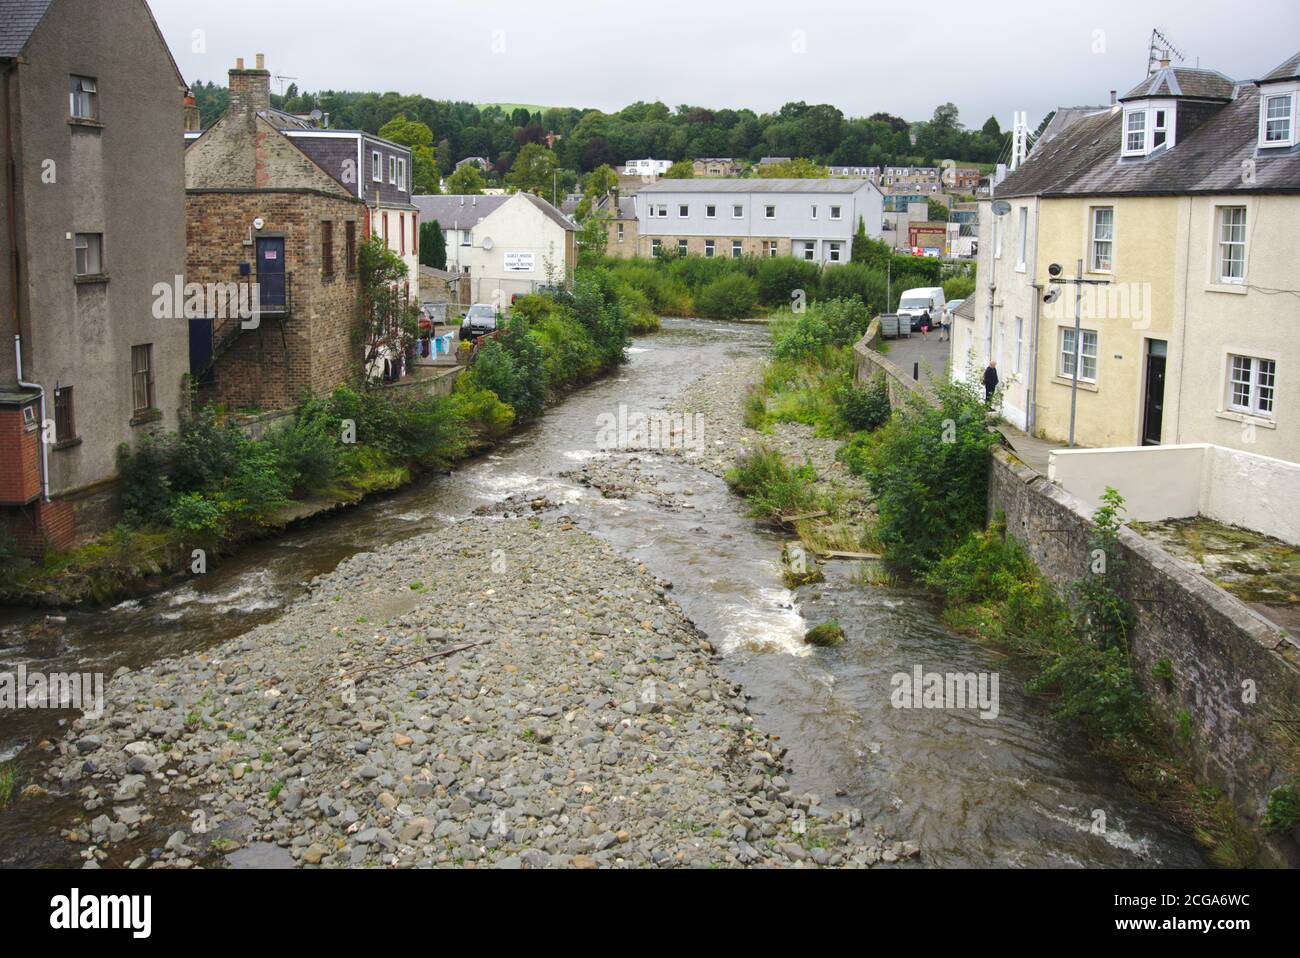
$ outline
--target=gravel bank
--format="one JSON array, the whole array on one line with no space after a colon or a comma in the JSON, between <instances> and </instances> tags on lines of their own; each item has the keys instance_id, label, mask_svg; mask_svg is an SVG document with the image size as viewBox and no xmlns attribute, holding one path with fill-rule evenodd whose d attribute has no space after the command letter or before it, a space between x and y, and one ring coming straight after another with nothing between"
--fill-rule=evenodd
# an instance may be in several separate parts
<instances>
[{"instance_id":1,"label":"gravel bank","mask_svg":"<svg viewBox=\"0 0 1300 958\"><path fill-rule=\"evenodd\" d=\"M855 809L825 807L816 796L794 795L784 775L781 746L754 727L741 690L721 677L714 651L682 614L665 584L552 512L536 518L481 518L344 561L280 618L215 649L113 676L102 716L79 719L55 751L48 787L80 796L86 815L64 835L79 845L88 866L181 867L216 864L226 852L272 864L319 866L660 867L866 865L912 857L916 845L886 840Z\"/></svg>"}]
</instances>

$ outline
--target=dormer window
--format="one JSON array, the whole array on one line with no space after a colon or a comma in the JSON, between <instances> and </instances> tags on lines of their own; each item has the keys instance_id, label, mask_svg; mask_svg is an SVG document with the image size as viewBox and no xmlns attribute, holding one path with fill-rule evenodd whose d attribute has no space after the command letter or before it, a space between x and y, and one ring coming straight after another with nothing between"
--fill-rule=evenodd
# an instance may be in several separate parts
<instances>
[{"instance_id":1,"label":"dormer window","mask_svg":"<svg viewBox=\"0 0 1300 958\"><path fill-rule=\"evenodd\" d=\"M1261 115L1260 146L1265 148L1278 147L1288 147L1296 144L1296 92L1268 94L1261 97Z\"/></svg>"},{"instance_id":2,"label":"dormer window","mask_svg":"<svg viewBox=\"0 0 1300 958\"><path fill-rule=\"evenodd\" d=\"M1171 101L1144 101L1125 108L1123 134L1123 157L1143 157L1161 147L1170 147L1174 146L1175 106Z\"/></svg>"}]
</instances>

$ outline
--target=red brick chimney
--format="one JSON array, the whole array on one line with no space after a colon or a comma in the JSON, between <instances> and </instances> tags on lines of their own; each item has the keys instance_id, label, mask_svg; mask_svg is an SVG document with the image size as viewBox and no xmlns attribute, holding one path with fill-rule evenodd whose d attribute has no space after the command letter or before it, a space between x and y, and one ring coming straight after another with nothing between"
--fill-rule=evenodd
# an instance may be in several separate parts
<instances>
[{"instance_id":1,"label":"red brick chimney","mask_svg":"<svg viewBox=\"0 0 1300 958\"><path fill-rule=\"evenodd\" d=\"M264 113L270 110L270 84L271 74L265 67L265 54L256 54L256 68L246 70L243 57L237 59L235 68L229 71L229 88L230 92L229 107L231 114L249 114Z\"/></svg>"}]
</instances>

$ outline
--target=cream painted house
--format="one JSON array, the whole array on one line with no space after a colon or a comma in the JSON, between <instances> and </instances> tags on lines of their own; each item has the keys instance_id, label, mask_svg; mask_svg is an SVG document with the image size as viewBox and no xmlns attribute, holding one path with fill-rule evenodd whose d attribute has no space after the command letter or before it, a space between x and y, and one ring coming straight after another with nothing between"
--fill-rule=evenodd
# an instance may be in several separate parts
<instances>
[{"instance_id":1,"label":"cream painted house","mask_svg":"<svg viewBox=\"0 0 1300 958\"><path fill-rule=\"evenodd\" d=\"M448 270L468 276L471 303L493 303L507 311L514 296L531 293L544 284L566 284L576 262L576 224L547 201L531 193L521 192L503 196L465 195L418 196L413 199L423 222L437 220L445 236Z\"/></svg>"},{"instance_id":2,"label":"cream painted house","mask_svg":"<svg viewBox=\"0 0 1300 958\"><path fill-rule=\"evenodd\" d=\"M1068 440L1073 405L1077 445L1103 447L1207 442L1300 462L1300 363L1300 291L1294 257L1300 229L1299 53L1259 81L1235 82L1211 70L1163 67L1107 111L1080 117L1045 144L996 189L1011 210L994 217L990 201L981 203L980 277L973 316L954 325L954 367L968 355L977 369L994 356L1007 388L1002 413L1010 422L1046 439ZM1084 286L1052 284L1049 266L1059 264L1061 279L1074 280L1081 261ZM1075 332L1076 290L1080 291L1078 337Z\"/></svg>"}]
</instances>

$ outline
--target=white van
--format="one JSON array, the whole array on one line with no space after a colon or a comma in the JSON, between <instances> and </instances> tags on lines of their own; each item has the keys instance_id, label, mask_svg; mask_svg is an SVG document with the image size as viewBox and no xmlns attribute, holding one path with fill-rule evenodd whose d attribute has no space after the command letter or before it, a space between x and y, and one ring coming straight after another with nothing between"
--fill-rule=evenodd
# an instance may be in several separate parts
<instances>
[{"instance_id":1,"label":"white van","mask_svg":"<svg viewBox=\"0 0 1300 958\"><path fill-rule=\"evenodd\" d=\"M907 290L902 294L897 312L900 317L905 316L910 318L912 332L920 329L922 317L928 313L930 320L930 328L934 330L938 326L940 315L946 304L943 287L926 287Z\"/></svg>"}]
</instances>

